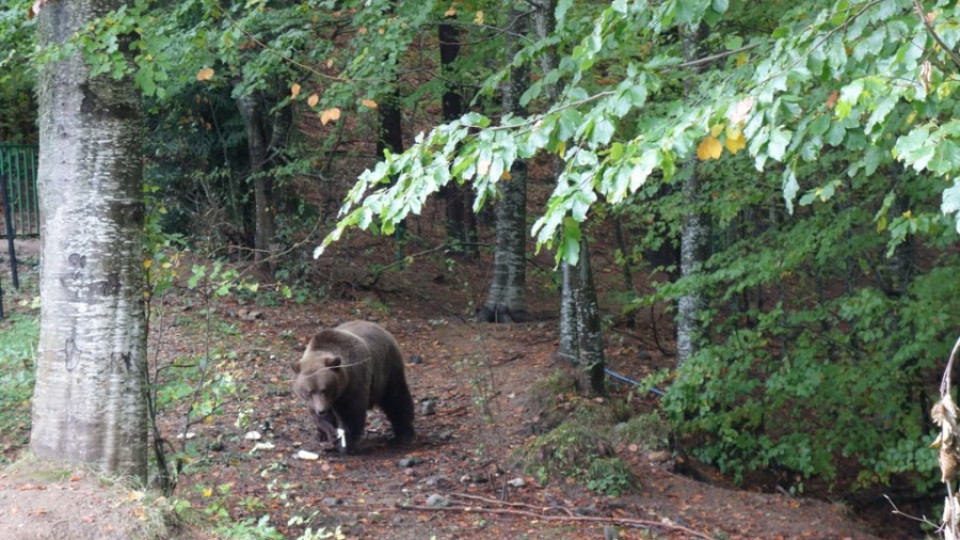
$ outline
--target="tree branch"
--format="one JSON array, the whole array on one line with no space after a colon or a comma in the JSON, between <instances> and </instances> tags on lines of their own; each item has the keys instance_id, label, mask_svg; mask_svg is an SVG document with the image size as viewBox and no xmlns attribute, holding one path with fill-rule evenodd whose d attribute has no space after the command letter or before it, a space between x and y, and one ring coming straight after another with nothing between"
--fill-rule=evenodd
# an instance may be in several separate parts
<instances>
[{"instance_id":1,"label":"tree branch","mask_svg":"<svg viewBox=\"0 0 960 540\"><path fill-rule=\"evenodd\" d=\"M944 51L948 54L955 65L960 69L960 54L948 47L937 33L931 22L928 19L919 0L914 0L913 3L916 11L926 29L931 36Z\"/></svg>"},{"instance_id":2,"label":"tree branch","mask_svg":"<svg viewBox=\"0 0 960 540\"><path fill-rule=\"evenodd\" d=\"M398 505L397 509L415 511L432 511L470 513L482 513L504 515L510 515L535 519L542 521L579 522L618 525L680 532L695 538L706 540L714 540L712 536L678 525L673 525L650 520L631 518L580 516L556 515L546 515L530 511L511 509L476 507L459 507L455 506L445 507L435 507L420 505Z\"/></svg>"}]
</instances>

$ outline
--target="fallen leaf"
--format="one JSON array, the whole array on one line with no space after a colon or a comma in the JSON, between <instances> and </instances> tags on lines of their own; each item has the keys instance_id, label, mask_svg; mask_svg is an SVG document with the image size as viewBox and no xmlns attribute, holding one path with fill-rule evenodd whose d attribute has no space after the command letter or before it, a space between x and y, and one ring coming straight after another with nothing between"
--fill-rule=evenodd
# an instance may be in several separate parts
<instances>
[{"instance_id":1,"label":"fallen leaf","mask_svg":"<svg viewBox=\"0 0 960 540\"><path fill-rule=\"evenodd\" d=\"M301 89L301 85L297 83L294 83L291 87L291 97L295 99L299 94Z\"/></svg>"},{"instance_id":2,"label":"fallen leaf","mask_svg":"<svg viewBox=\"0 0 960 540\"><path fill-rule=\"evenodd\" d=\"M367 99L365 99L361 101L361 105L374 109L378 108L378 106L377 102Z\"/></svg>"},{"instance_id":3,"label":"fallen leaf","mask_svg":"<svg viewBox=\"0 0 960 540\"><path fill-rule=\"evenodd\" d=\"M319 97L317 94L313 94L308 98L307 102L308 106L312 107L316 106L319 101Z\"/></svg>"}]
</instances>

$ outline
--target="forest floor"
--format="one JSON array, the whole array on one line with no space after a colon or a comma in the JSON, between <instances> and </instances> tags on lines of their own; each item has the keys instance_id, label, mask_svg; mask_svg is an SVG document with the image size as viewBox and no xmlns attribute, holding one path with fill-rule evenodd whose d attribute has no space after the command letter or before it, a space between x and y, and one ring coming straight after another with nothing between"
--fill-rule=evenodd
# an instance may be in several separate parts
<instances>
[{"instance_id":1,"label":"forest floor","mask_svg":"<svg viewBox=\"0 0 960 540\"><path fill-rule=\"evenodd\" d=\"M913 522L891 514L891 506L879 495L857 507L793 494L768 482L738 488L710 468L690 463L675 447L620 445L614 449L636 476L636 491L615 496L600 494L575 482L553 478L547 483L516 468L512 452L531 441L539 419L530 412L529 387L557 370L556 294L549 255L533 260L527 284L533 322L494 325L473 322L472 312L485 295L491 262L488 254L476 260L452 256L412 241L406 248L414 263L371 279L393 257L391 240L359 237L334 247L309 270L320 277L317 292L302 304L263 291L242 300L235 295L207 302L197 291L182 290L164 300L165 315L151 326L151 357L162 364L211 356L215 369L234 378L240 391L218 413L188 427L194 459L185 465L172 499L120 488L93 474L75 470L41 475L29 460L0 471L0 538L129 538L151 534L151 517L179 501L177 515L193 516L164 538L296 538L320 528L360 539L683 538L785 538L854 539L923 537ZM415 442L406 448L388 445L389 425L380 412L370 415L361 454L346 456L323 450L304 406L292 395L290 361L298 358L310 334L351 318L378 321L396 336L407 359L418 355L423 361L405 366L417 408ZM612 369L636 381L672 363L662 337L671 334L669 319L647 313L635 330L617 326L606 333L607 360ZM170 448L182 448L189 398L167 406L159 425ZM631 395L632 387L610 381L611 400L625 399L636 414L657 410L657 395ZM596 268L601 281L617 278L598 249ZM318 453L318 459L298 459L302 450ZM219 532L213 533L203 524L221 522ZM557 396L577 407L577 396ZM679 469L699 471L697 481Z\"/></svg>"}]
</instances>

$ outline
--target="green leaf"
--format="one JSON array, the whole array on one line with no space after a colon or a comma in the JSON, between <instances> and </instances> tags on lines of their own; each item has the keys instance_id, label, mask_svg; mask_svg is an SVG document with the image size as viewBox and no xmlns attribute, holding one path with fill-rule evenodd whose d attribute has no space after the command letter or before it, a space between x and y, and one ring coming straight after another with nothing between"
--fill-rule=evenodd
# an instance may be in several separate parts
<instances>
[{"instance_id":1,"label":"green leaf","mask_svg":"<svg viewBox=\"0 0 960 540\"><path fill-rule=\"evenodd\" d=\"M581 235L580 225L578 221L567 216L563 221L563 240L560 248L558 252L558 257L562 257L564 261L571 265L576 265L579 260L580 251Z\"/></svg>"}]
</instances>

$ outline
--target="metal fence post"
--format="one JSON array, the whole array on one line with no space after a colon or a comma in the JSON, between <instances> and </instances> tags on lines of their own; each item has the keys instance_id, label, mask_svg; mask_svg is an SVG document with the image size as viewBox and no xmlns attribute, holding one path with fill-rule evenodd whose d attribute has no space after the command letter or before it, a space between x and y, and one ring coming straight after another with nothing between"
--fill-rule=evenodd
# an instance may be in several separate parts
<instances>
[{"instance_id":1,"label":"metal fence post","mask_svg":"<svg viewBox=\"0 0 960 540\"><path fill-rule=\"evenodd\" d=\"M0 202L2 202L3 208L5 227L5 232L7 237L8 249L10 260L13 288L19 290L19 285L17 263L14 239L14 231L12 221L12 211L8 194L8 176L5 174L0 174ZM2 314L2 308L0 308L0 314Z\"/></svg>"}]
</instances>

